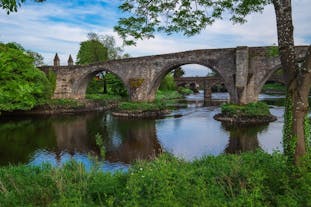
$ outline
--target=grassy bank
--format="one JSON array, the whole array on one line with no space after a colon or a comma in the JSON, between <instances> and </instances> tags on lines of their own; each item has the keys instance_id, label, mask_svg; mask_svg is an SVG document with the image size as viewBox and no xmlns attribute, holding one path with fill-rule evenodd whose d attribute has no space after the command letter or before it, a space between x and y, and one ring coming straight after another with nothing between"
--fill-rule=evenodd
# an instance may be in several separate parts
<instances>
[{"instance_id":1,"label":"grassy bank","mask_svg":"<svg viewBox=\"0 0 311 207\"><path fill-rule=\"evenodd\" d=\"M287 165L286 157L277 153L271 155L261 152L239 154L237 155L221 155L216 157L210 156L191 162L187 162L167 155L163 155L152 162L139 162L133 165L127 173L103 173L95 168L87 172L82 165L72 162L65 165L61 168L53 168L49 166L36 167L26 166L12 166L0 168L0 206L132 206L235 206L311 206L311 161L310 156L299 169Z\"/></svg>"},{"instance_id":2,"label":"grassy bank","mask_svg":"<svg viewBox=\"0 0 311 207\"><path fill-rule=\"evenodd\" d=\"M154 102L120 102L118 105L117 110L122 111L152 111L168 109L173 109L179 99L180 100L183 96L179 92L175 91L164 91L158 90L156 96L156 98Z\"/></svg>"},{"instance_id":3,"label":"grassy bank","mask_svg":"<svg viewBox=\"0 0 311 207\"><path fill-rule=\"evenodd\" d=\"M285 93L286 89L286 88L283 84L277 83L268 83L264 85L262 89L264 91L262 92L276 91Z\"/></svg>"},{"instance_id":4,"label":"grassy bank","mask_svg":"<svg viewBox=\"0 0 311 207\"><path fill-rule=\"evenodd\" d=\"M256 103L251 103L244 105L229 104L225 104L221 105L221 111L223 115L230 116L267 116L271 115L270 110L269 112L269 107L266 103L262 102L254 102Z\"/></svg>"}]
</instances>

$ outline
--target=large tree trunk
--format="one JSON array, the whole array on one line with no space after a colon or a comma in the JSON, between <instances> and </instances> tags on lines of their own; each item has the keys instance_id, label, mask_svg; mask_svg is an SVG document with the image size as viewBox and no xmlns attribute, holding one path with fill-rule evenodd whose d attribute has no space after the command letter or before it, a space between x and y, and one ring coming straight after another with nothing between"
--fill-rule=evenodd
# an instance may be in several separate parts
<instances>
[{"instance_id":1,"label":"large tree trunk","mask_svg":"<svg viewBox=\"0 0 311 207\"><path fill-rule=\"evenodd\" d=\"M308 96L311 83L310 67L311 57L310 59L311 48L310 47L302 68L298 66L296 59L294 44L291 4L291 0L273 0L276 15L278 38L278 42L281 62L284 73L284 77L286 82L287 90L284 131L283 140L284 152L291 160L297 164L299 162L299 158L303 156L306 152L308 145L306 137L309 137L305 133L305 127L304 125L309 106L308 103Z\"/></svg>"}]
</instances>

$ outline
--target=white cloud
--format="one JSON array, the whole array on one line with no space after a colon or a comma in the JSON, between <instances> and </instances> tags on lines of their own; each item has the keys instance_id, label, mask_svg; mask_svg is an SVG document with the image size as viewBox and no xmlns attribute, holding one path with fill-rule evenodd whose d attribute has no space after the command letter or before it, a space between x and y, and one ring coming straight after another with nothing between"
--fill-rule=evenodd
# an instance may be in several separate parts
<instances>
[{"instance_id":1,"label":"white cloud","mask_svg":"<svg viewBox=\"0 0 311 207\"><path fill-rule=\"evenodd\" d=\"M43 4L25 4L17 13L13 13L6 15L4 11L0 11L0 41L7 42L15 41L21 43L25 48L33 50L43 54L47 64L51 64L55 53L58 52L64 65L67 60L70 53L74 58L78 51L80 42L85 40L88 32L94 32L112 35L116 38L118 44L122 44L121 40L113 30L112 28L120 14L116 9L119 2L107 0L99 0L95 2L103 2L109 6L105 7L99 6L95 4L89 4L81 6L74 5L74 1L56 4L47 2ZM248 23L241 25L232 25L228 20L222 20L216 21L213 25L208 27L198 35L189 38L178 35L167 36L165 35L156 35L155 39L145 40L137 42L137 47L126 47L124 50L134 56L153 55L195 49L211 48L234 47L241 45L253 46L270 45L277 42L277 37L274 11L272 6L267 6L262 14L253 14L248 17ZM293 16L295 28L295 40L296 44L310 44L311 39L311 25L309 22L311 18L311 14L308 9L311 8L311 1L307 0L293 0Z\"/></svg>"}]
</instances>

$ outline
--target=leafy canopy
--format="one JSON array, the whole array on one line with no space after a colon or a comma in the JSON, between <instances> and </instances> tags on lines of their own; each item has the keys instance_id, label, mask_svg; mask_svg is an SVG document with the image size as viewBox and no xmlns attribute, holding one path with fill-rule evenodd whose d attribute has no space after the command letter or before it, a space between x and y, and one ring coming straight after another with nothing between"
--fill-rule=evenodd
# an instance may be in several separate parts
<instances>
[{"instance_id":1,"label":"leafy canopy","mask_svg":"<svg viewBox=\"0 0 311 207\"><path fill-rule=\"evenodd\" d=\"M30 50L26 50L21 44L14 42L9 42L11 43L7 43L6 45L11 48L20 50L26 53L34 59L34 62L35 66L41 66L45 63L43 61L44 59L42 55L36 52Z\"/></svg>"},{"instance_id":2,"label":"leafy canopy","mask_svg":"<svg viewBox=\"0 0 311 207\"><path fill-rule=\"evenodd\" d=\"M0 7L6 11L8 15L11 12L17 12L18 7L20 7L22 3L23 3L27 0L0 0ZM42 2L46 0L44 0L33 0L36 2Z\"/></svg>"},{"instance_id":3,"label":"leafy canopy","mask_svg":"<svg viewBox=\"0 0 311 207\"><path fill-rule=\"evenodd\" d=\"M108 52L106 47L100 42L97 40L91 39L80 43L80 48L77 57L77 64L89 64L99 62L103 62L108 60Z\"/></svg>"},{"instance_id":4,"label":"leafy canopy","mask_svg":"<svg viewBox=\"0 0 311 207\"><path fill-rule=\"evenodd\" d=\"M94 40L99 41L106 49L107 47L108 56L108 60L112 60L126 58L130 57L131 56L127 53L123 53L124 51L123 47L117 46L117 44L113 36L107 35L100 35L96 33L90 32L92 33L88 33L88 39L90 40Z\"/></svg>"},{"instance_id":5,"label":"leafy canopy","mask_svg":"<svg viewBox=\"0 0 311 207\"><path fill-rule=\"evenodd\" d=\"M230 20L236 23L242 23L246 21L245 16L253 12L261 12L264 8L264 6L271 3L271 0L157 0L153 1L147 0L125 0L119 8L123 11L128 14L127 17L120 19L117 26L114 28L124 40L125 44L131 45L134 44L136 39L150 38L154 37L154 32L163 32L170 34L177 32L180 32L187 36L191 36L197 34L207 26L213 23L217 19L221 19L225 16L229 16Z\"/></svg>"},{"instance_id":6,"label":"leafy canopy","mask_svg":"<svg viewBox=\"0 0 311 207\"><path fill-rule=\"evenodd\" d=\"M36 105L45 103L47 99L51 96L51 90L50 85L44 73L36 68L35 69L34 63L34 59L28 54L24 51L20 49L13 48L9 45L4 44L0 42L0 111L24 110L28 110L32 108Z\"/></svg>"}]
</instances>

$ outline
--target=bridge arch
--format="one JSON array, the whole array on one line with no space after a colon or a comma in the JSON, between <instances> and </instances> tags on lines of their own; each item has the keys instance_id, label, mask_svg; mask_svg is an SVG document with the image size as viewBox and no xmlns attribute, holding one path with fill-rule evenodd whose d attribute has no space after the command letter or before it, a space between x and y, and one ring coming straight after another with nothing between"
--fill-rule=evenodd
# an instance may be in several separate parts
<instances>
[{"instance_id":1,"label":"bridge arch","mask_svg":"<svg viewBox=\"0 0 311 207\"><path fill-rule=\"evenodd\" d=\"M96 69L92 68L88 70L84 70L86 71L80 75L79 78L74 81L73 86L73 93L74 93L76 98L80 99L84 99L86 95L86 90L88 86L88 85L92 79L97 74L104 71L107 72L111 73L117 77L123 84L127 91L127 94L129 94L129 89L127 86L125 81L122 76L115 72L111 70L104 67L97 67Z\"/></svg>"},{"instance_id":2,"label":"bridge arch","mask_svg":"<svg viewBox=\"0 0 311 207\"><path fill-rule=\"evenodd\" d=\"M275 66L270 70L266 74L262 79L258 81L256 91L257 97L259 96L260 92L261 92L263 87L268 80L279 70L280 70L282 66L280 65L282 64L278 64ZM282 83L282 81L276 81L283 84L285 84L285 83L284 79Z\"/></svg>"},{"instance_id":3,"label":"bridge arch","mask_svg":"<svg viewBox=\"0 0 311 207\"><path fill-rule=\"evenodd\" d=\"M194 64L206 67L206 68L211 70L214 72L222 79L225 86L229 93L229 97L234 97L234 92L235 94L233 82L232 80L234 77L232 73L232 79L227 78L230 76L226 75L228 74L224 75L225 71L221 69L212 63L214 61L209 62L193 61L178 61L180 62L170 63L164 66L161 70L155 77L152 81L149 93L151 94L155 94L159 87L161 83L161 82L168 73L179 67L186 65Z\"/></svg>"}]
</instances>

